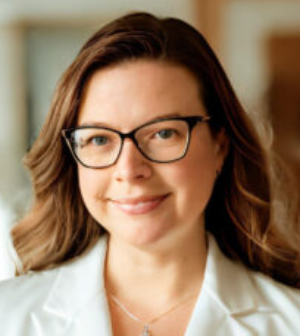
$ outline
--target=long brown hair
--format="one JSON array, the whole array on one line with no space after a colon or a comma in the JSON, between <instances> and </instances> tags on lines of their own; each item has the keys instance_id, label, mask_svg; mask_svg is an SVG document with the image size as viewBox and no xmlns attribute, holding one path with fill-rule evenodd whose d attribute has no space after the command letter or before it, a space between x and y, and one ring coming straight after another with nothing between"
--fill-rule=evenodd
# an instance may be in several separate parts
<instances>
[{"instance_id":1,"label":"long brown hair","mask_svg":"<svg viewBox=\"0 0 300 336\"><path fill-rule=\"evenodd\" d=\"M273 214L273 188L271 183L273 170L270 164L270 156L262 145L255 128L239 102L231 85L215 54L201 34L188 24L178 19L168 18L161 19L147 13L133 13L120 18L110 23L94 34L85 44L74 61L64 74L56 90L48 117L34 145L24 160L31 173L35 197L34 204L31 210L12 231L14 245L23 265L22 273L31 270L41 270L59 265L81 254L95 244L104 229L93 219L84 206L78 186L76 166L61 138L61 129L74 127L85 84L95 71L110 66L139 59L149 59L183 66L195 76L199 83L201 97L208 112L212 118L211 128L214 135L224 128L230 143L229 152L206 210L206 229L212 233L223 251L228 257L240 261L251 269L260 271L282 282L295 287L299 286L297 241L299 233L286 226L286 236L280 231ZM294 240L288 241L287 237L292 236Z\"/></svg>"}]
</instances>

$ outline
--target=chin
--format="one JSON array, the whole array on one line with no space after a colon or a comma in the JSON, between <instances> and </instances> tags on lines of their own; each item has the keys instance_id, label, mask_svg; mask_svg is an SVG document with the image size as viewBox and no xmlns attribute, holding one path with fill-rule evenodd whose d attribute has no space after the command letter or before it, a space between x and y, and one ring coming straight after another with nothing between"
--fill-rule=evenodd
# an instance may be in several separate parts
<instances>
[{"instance_id":1,"label":"chin","mask_svg":"<svg viewBox=\"0 0 300 336\"><path fill-rule=\"evenodd\" d=\"M157 230L153 230L153 228L147 230L144 228L140 230L135 230L130 232L130 230L126 231L126 233L120 234L118 235L118 239L121 239L131 245L139 248L144 247L150 248L156 246L164 241L167 235L167 231Z\"/></svg>"}]
</instances>

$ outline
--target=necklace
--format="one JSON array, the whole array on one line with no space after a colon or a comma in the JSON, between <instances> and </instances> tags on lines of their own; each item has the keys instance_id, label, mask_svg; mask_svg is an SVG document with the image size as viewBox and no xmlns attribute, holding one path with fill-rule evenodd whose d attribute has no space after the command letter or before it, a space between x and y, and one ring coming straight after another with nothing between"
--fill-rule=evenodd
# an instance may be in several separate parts
<instances>
[{"instance_id":1,"label":"necklace","mask_svg":"<svg viewBox=\"0 0 300 336\"><path fill-rule=\"evenodd\" d=\"M150 329L150 324L152 324L166 315L170 313L181 306L182 305L190 300L198 294L193 294L187 297L187 298L173 306L169 309L161 314L151 319L146 322L142 320L128 310L125 305L120 302L114 295L110 293L106 290L108 294L115 304L128 316L133 320L143 324L143 328L142 335L140 336L151 336Z\"/></svg>"}]
</instances>

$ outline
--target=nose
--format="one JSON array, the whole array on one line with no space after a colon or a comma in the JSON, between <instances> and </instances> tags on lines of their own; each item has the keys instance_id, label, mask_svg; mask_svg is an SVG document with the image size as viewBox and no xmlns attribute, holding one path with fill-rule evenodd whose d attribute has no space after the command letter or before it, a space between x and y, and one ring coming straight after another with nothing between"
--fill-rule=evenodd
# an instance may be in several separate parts
<instances>
[{"instance_id":1,"label":"nose","mask_svg":"<svg viewBox=\"0 0 300 336\"><path fill-rule=\"evenodd\" d=\"M113 172L114 178L118 181L131 181L147 179L151 177L152 173L152 169L151 164L139 151L131 139L125 139L123 145L122 151L118 159L118 160L114 166L114 174Z\"/></svg>"}]
</instances>

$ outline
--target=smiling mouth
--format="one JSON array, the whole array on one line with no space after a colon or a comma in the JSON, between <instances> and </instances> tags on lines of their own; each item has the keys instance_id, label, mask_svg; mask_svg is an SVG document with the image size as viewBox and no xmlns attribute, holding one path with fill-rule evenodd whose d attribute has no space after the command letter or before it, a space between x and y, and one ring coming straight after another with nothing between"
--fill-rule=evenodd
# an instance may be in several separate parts
<instances>
[{"instance_id":1,"label":"smiling mouth","mask_svg":"<svg viewBox=\"0 0 300 336\"><path fill-rule=\"evenodd\" d=\"M159 196L144 197L132 198L128 199L112 200L111 201L118 209L127 214L134 215L138 215L145 214L151 211L152 211L161 205L165 199L170 195L168 194Z\"/></svg>"}]
</instances>

